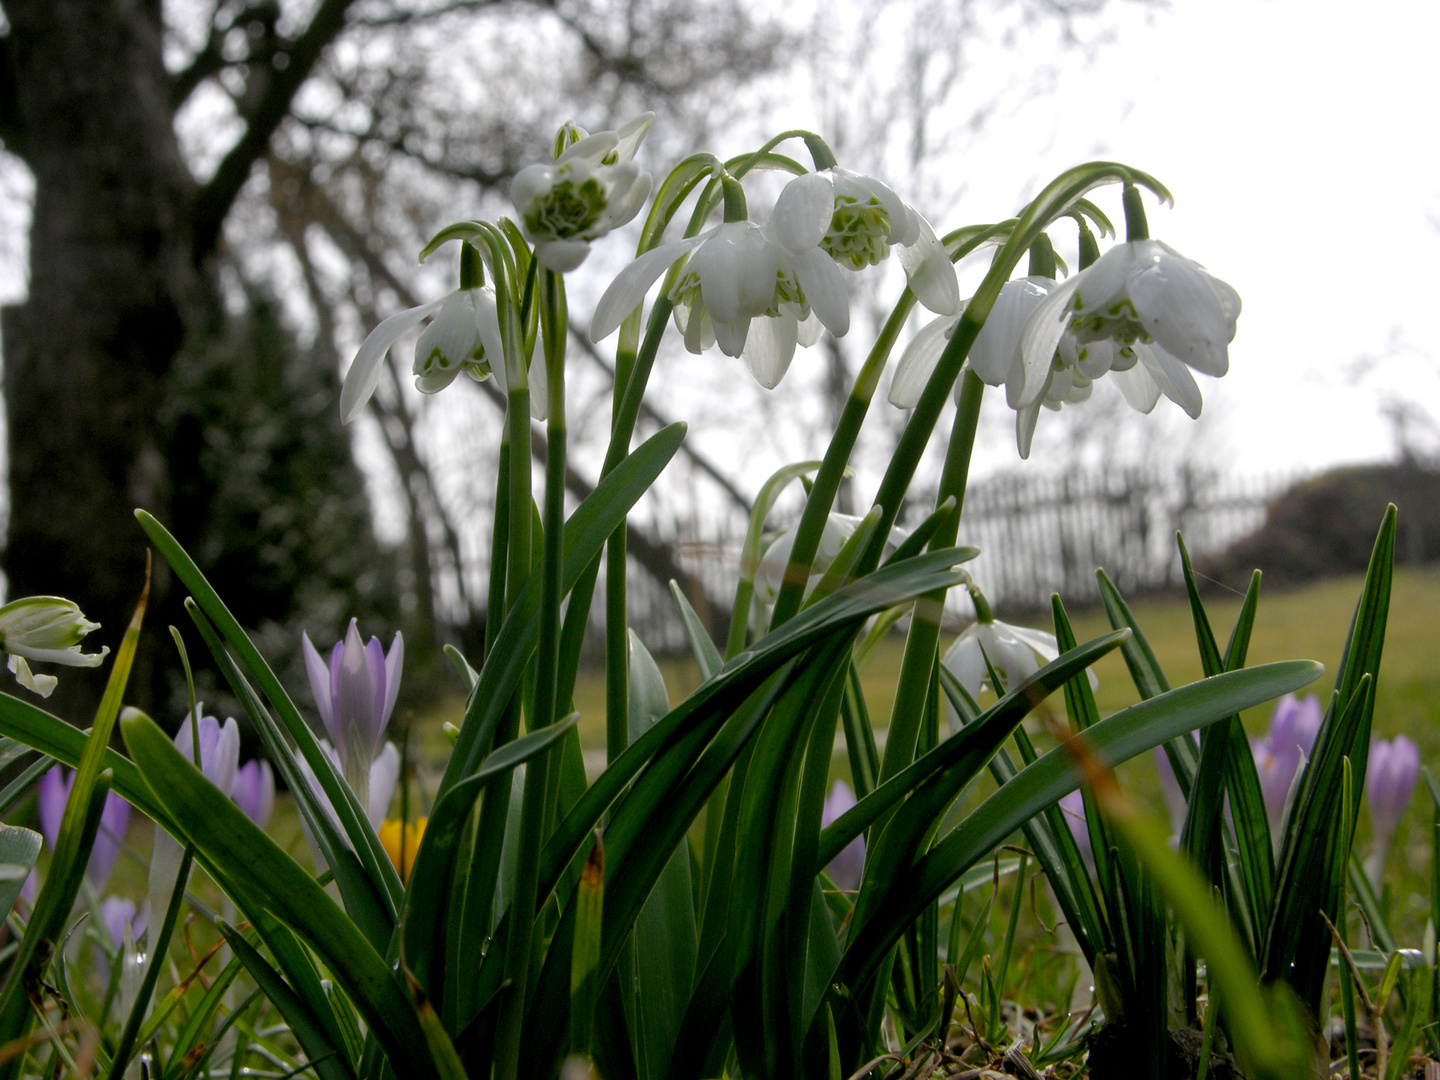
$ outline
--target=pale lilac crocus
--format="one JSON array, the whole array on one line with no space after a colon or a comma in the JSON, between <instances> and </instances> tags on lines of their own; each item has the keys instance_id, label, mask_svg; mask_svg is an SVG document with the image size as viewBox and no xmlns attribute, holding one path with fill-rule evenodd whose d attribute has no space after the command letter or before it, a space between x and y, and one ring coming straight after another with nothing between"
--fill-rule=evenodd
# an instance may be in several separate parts
<instances>
[{"instance_id":1,"label":"pale lilac crocus","mask_svg":"<svg viewBox=\"0 0 1440 1080\"><path fill-rule=\"evenodd\" d=\"M1292 694L1286 694L1277 701L1266 736L1250 743L1273 836L1278 847L1286 803L1297 774L1302 757L1308 758L1313 748L1322 719L1319 700L1314 694L1298 698Z\"/></svg>"},{"instance_id":2,"label":"pale lilac crocus","mask_svg":"<svg viewBox=\"0 0 1440 1080\"><path fill-rule=\"evenodd\" d=\"M225 799L230 797L237 772L240 742L238 726L233 718L227 718L223 725L214 717L201 715L202 707L197 707L198 727L193 716L187 716L174 739L174 745L188 761L195 764L197 748L201 773ZM156 824L148 881L149 907L159 923L163 919L178 880L183 851L181 844L162 827Z\"/></svg>"},{"instance_id":3,"label":"pale lilac crocus","mask_svg":"<svg viewBox=\"0 0 1440 1080\"><path fill-rule=\"evenodd\" d=\"M1172 826L1173 833L1177 838L1183 830L1185 820L1188 813L1188 806L1185 795L1181 788L1168 756L1163 746L1158 746L1152 751L1163 797ZM1189 736L1193 741L1195 736Z\"/></svg>"},{"instance_id":4,"label":"pale lilac crocus","mask_svg":"<svg viewBox=\"0 0 1440 1080\"><path fill-rule=\"evenodd\" d=\"M1364 866L1372 884L1378 891L1385 857L1395 829L1413 797L1419 773L1420 759L1418 746L1402 734L1391 740L1372 740L1365 786L1365 794L1370 810L1373 833L1373 849Z\"/></svg>"},{"instance_id":5,"label":"pale lilac crocus","mask_svg":"<svg viewBox=\"0 0 1440 1080\"><path fill-rule=\"evenodd\" d=\"M863 836L856 836L829 864L827 869L833 882L840 891L852 892L859 888L863 873L865 849ZM823 829L856 805L856 797L850 785L843 780L836 780L824 804L821 825Z\"/></svg>"},{"instance_id":6,"label":"pale lilac crocus","mask_svg":"<svg viewBox=\"0 0 1440 1080\"><path fill-rule=\"evenodd\" d=\"M345 639L332 648L327 665L306 635L302 635L302 648L314 700L333 747L344 778L363 807L370 807L372 786L383 777L371 778L382 748L384 732L393 711L398 693L403 655L403 638L397 632L387 653L373 635L368 643L362 643L355 618L351 620Z\"/></svg>"},{"instance_id":7,"label":"pale lilac crocus","mask_svg":"<svg viewBox=\"0 0 1440 1080\"><path fill-rule=\"evenodd\" d=\"M97 891L102 891L109 878L128 827L131 806L113 789L107 795L86 871L87 878ZM43 775L37 786L38 810L42 834L53 852L56 845L66 804L74 781L74 774L56 765Z\"/></svg>"},{"instance_id":8,"label":"pale lilac crocus","mask_svg":"<svg viewBox=\"0 0 1440 1080\"><path fill-rule=\"evenodd\" d=\"M101 902L98 917L111 953L119 953L123 950L128 930L132 948L134 940L144 936L148 922L148 906L137 907L134 901L124 897L108 896ZM102 973L102 980L108 980L109 962L106 950L97 946L95 953L96 968Z\"/></svg>"},{"instance_id":9,"label":"pale lilac crocus","mask_svg":"<svg viewBox=\"0 0 1440 1080\"><path fill-rule=\"evenodd\" d=\"M1093 851L1090 834L1084 808L1084 800L1081 791L1077 789L1062 797L1058 804L1083 859L1088 867L1093 871L1094 867Z\"/></svg>"},{"instance_id":10,"label":"pale lilac crocus","mask_svg":"<svg viewBox=\"0 0 1440 1080\"><path fill-rule=\"evenodd\" d=\"M267 761L255 759L246 763L237 770L231 794L233 800L257 827L264 829L268 823L273 809L275 794L273 773Z\"/></svg>"}]
</instances>

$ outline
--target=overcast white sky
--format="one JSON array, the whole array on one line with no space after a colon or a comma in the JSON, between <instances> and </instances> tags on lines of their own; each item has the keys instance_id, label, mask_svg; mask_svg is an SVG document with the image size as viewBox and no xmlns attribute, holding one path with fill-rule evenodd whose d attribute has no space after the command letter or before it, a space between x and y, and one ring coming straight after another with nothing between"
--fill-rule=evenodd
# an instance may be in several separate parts
<instances>
[{"instance_id":1,"label":"overcast white sky","mask_svg":"<svg viewBox=\"0 0 1440 1080\"><path fill-rule=\"evenodd\" d=\"M1151 231L1238 288L1244 303L1227 379L1203 379L1213 443L1235 452L1237 472L1304 467L1389 456L1394 442L1378 408L1386 395L1402 395L1440 417L1440 330L1436 317L1440 249L1440 123L1436 117L1435 49L1440 41L1440 3L1385 0L1362 4L1307 0L1178 0L1164 13L1123 12L1116 39L1095 57L1066 63L1055 93L1035 101L1008 124L989 128L986 172L971 188L976 206L992 194L997 206L1031 176L1047 177L1084 158L1108 156L1148 170L1171 186L1177 207L1151 213ZM1362 378L1356 363L1368 356L1376 361Z\"/></svg>"}]
</instances>

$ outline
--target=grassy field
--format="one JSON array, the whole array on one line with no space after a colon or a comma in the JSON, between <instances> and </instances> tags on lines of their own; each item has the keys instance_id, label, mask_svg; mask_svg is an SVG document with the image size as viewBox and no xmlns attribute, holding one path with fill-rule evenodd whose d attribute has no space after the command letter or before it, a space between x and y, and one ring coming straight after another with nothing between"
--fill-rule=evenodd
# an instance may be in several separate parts
<instances>
[{"instance_id":1,"label":"grassy field","mask_svg":"<svg viewBox=\"0 0 1440 1080\"><path fill-rule=\"evenodd\" d=\"M1383 738L1404 732L1420 746L1423 761L1440 771L1440 584L1440 568L1400 569L1396 574L1375 715L1375 734ZM1304 691L1328 699L1362 581L1359 576L1322 582L1303 589L1262 596L1250 652L1250 664L1298 658L1313 659L1325 664L1326 673ZM1424 925L1428 902L1430 805L1422 790L1396 832L1389 859L1393 921L1398 932L1418 937ZM1182 685L1202 677L1189 606L1182 598L1140 601L1132 608L1172 685ZM861 673L872 715L879 726L890 713L903 647L903 636L896 634L877 647ZM604 685L598 674L583 676L576 695L583 743L593 756L604 747ZM1139 700L1118 651L1095 667L1101 683L1097 696L1101 710L1108 714ZM668 661L661 665L674 703L699 684L698 673L692 661ZM1223 645L1239 612L1241 597L1234 595L1206 600L1213 630ZM1122 771L1122 780L1159 806L1158 783L1149 761L1137 761ZM1071 612L1078 638L1085 640L1110 629L1102 610L1094 608ZM1264 732L1269 716L1269 707L1250 711L1243 720L1253 735ZM1368 823L1362 814L1360 843L1368 846ZM843 753L835 759L837 776L845 771Z\"/></svg>"}]
</instances>

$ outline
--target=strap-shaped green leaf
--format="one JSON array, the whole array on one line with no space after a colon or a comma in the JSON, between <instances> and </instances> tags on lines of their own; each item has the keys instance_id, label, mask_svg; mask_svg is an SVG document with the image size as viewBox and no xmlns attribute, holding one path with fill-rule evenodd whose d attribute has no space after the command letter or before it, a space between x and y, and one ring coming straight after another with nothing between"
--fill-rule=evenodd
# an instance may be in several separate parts
<instances>
[{"instance_id":1,"label":"strap-shaped green leaf","mask_svg":"<svg viewBox=\"0 0 1440 1080\"><path fill-rule=\"evenodd\" d=\"M839 973L839 979L852 987L869 976L915 915L957 877L991 851L1027 819L1079 786L1081 777L1073 755L1063 746L1044 755L991 797L895 880L876 910L854 931ZM1173 690L1117 713L1080 735L1098 761L1111 766L1191 730L1310 683L1323 669L1312 661L1288 661L1226 674Z\"/></svg>"},{"instance_id":2,"label":"strap-shaped green leaf","mask_svg":"<svg viewBox=\"0 0 1440 1080\"><path fill-rule=\"evenodd\" d=\"M142 510L135 511L137 520L215 629L219 631L276 712L289 737L314 774L337 817L341 829L387 909L387 916L392 923L398 910L401 888L398 876L381 847L363 808L303 718L269 665L189 555L157 519Z\"/></svg>"}]
</instances>

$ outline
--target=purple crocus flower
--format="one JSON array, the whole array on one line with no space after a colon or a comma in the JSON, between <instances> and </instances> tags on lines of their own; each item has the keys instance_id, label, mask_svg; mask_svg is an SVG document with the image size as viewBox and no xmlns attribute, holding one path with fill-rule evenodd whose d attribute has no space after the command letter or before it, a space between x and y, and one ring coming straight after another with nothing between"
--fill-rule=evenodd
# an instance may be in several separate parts
<instances>
[{"instance_id":1,"label":"purple crocus flower","mask_svg":"<svg viewBox=\"0 0 1440 1080\"><path fill-rule=\"evenodd\" d=\"M143 939L148 924L148 905L139 907L131 899L115 896L107 896L100 904L99 921L113 952L118 953L124 948L126 925L130 927L132 948L135 941ZM102 981L108 981L109 961L106 951L97 946L95 953L95 964L102 977Z\"/></svg>"},{"instance_id":2,"label":"purple crocus flower","mask_svg":"<svg viewBox=\"0 0 1440 1080\"><path fill-rule=\"evenodd\" d=\"M369 805L370 770L382 745L384 732L393 711L398 692L403 655L403 637L397 633L387 654L376 637L363 645L355 618L351 620L345 639L332 648L327 665L307 636L302 634L302 648L313 695L324 726L336 750L344 777L363 807Z\"/></svg>"},{"instance_id":3,"label":"purple crocus flower","mask_svg":"<svg viewBox=\"0 0 1440 1080\"><path fill-rule=\"evenodd\" d=\"M194 762L198 735L199 760L201 772L219 791L221 797L230 798L237 771L239 748L239 731L235 720L229 717L223 725L214 717L199 715L198 728L192 716L187 716L174 739L174 745L187 760ZM148 886L150 911L157 913L157 921L162 919L178 880L183 851L179 842L157 823L152 849Z\"/></svg>"},{"instance_id":4,"label":"purple crocus flower","mask_svg":"<svg viewBox=\"0 0 1440 1080\"><path fill-rule=\"evenodd\" d=\"M1322 719L1319 699L1314 694L1299 698L1292 694L1286 694L1277 701L1266 737L1251 742L1253 753L1269 821L1277 843L1286 801L1297 772L1302 757L1308 757L1312 751Z\"/></svg>"},{"instance_id":5,"label":"purple crocus flower","mask_svg":"<svg viewBox=\"0 0 1440 1080\"><path fill-rule=\"evenodd\" d=\"M1058 805L1070 830L1082 857L1089 868L1094 869L1093 852L1090 834L1085 814L1083 795L1078 788L1059 799Z\"/></svg>"},{"instance_id":6,"label":"purple crocus flower","mask_svg":"<svg viewBox=\"0 0 1440 1080\"><path fill-rule=\"evenodd\" d=\"M1372 740L1364 792L1370 809L1374 841L1372 852L1366 863L1367 873L1376 889L1380 889L1380 875L1386 853L1395 828L1413 796L1419 774L1420 760L1418 747L1403 734L1392 740Z\"/></svg>"},{"instance_id":7,"label":"purple crocus flower","mask_svg":"<svg viewBox=\"0 0 1440 1080\"><path fill-rule=\"evenodd\" d=\"M88 878L95 889L101 891L110 876L128 827L131 806L113 789L107 795L86 872ZM73 785L74 774L56 765L43 775L37 786L38 809L42 834L53 851L56 844L66 803Z\"/></svg>"},{"instance_id":8,"label":"purple crocus flower","mask_svg":"<svg viewBox=\"0 0 1440 1080\"><path fill-rule=\"evenodd\" d=\"M237 770L232 790L232 798L252 822L262 829L268 824L273 808L275 793L273 773L267 761L256 759L248 762Z\"/></svg>"},{"instance_id":9,"label":"purple crocus flower","mask_svg":"<svg viewBox=\"0 0 1440 1080\"><path fill-rule=\"evenodd\" d=\"M829 864L827 868L832 880L839 890L850 892L858 889L862 879L865 851L863 836L856 836ZM850 785L843 780L836 780L825 802L822 813L821 828L826 827L856 805L856 797Z\"/></svg>"}]
</instances>

